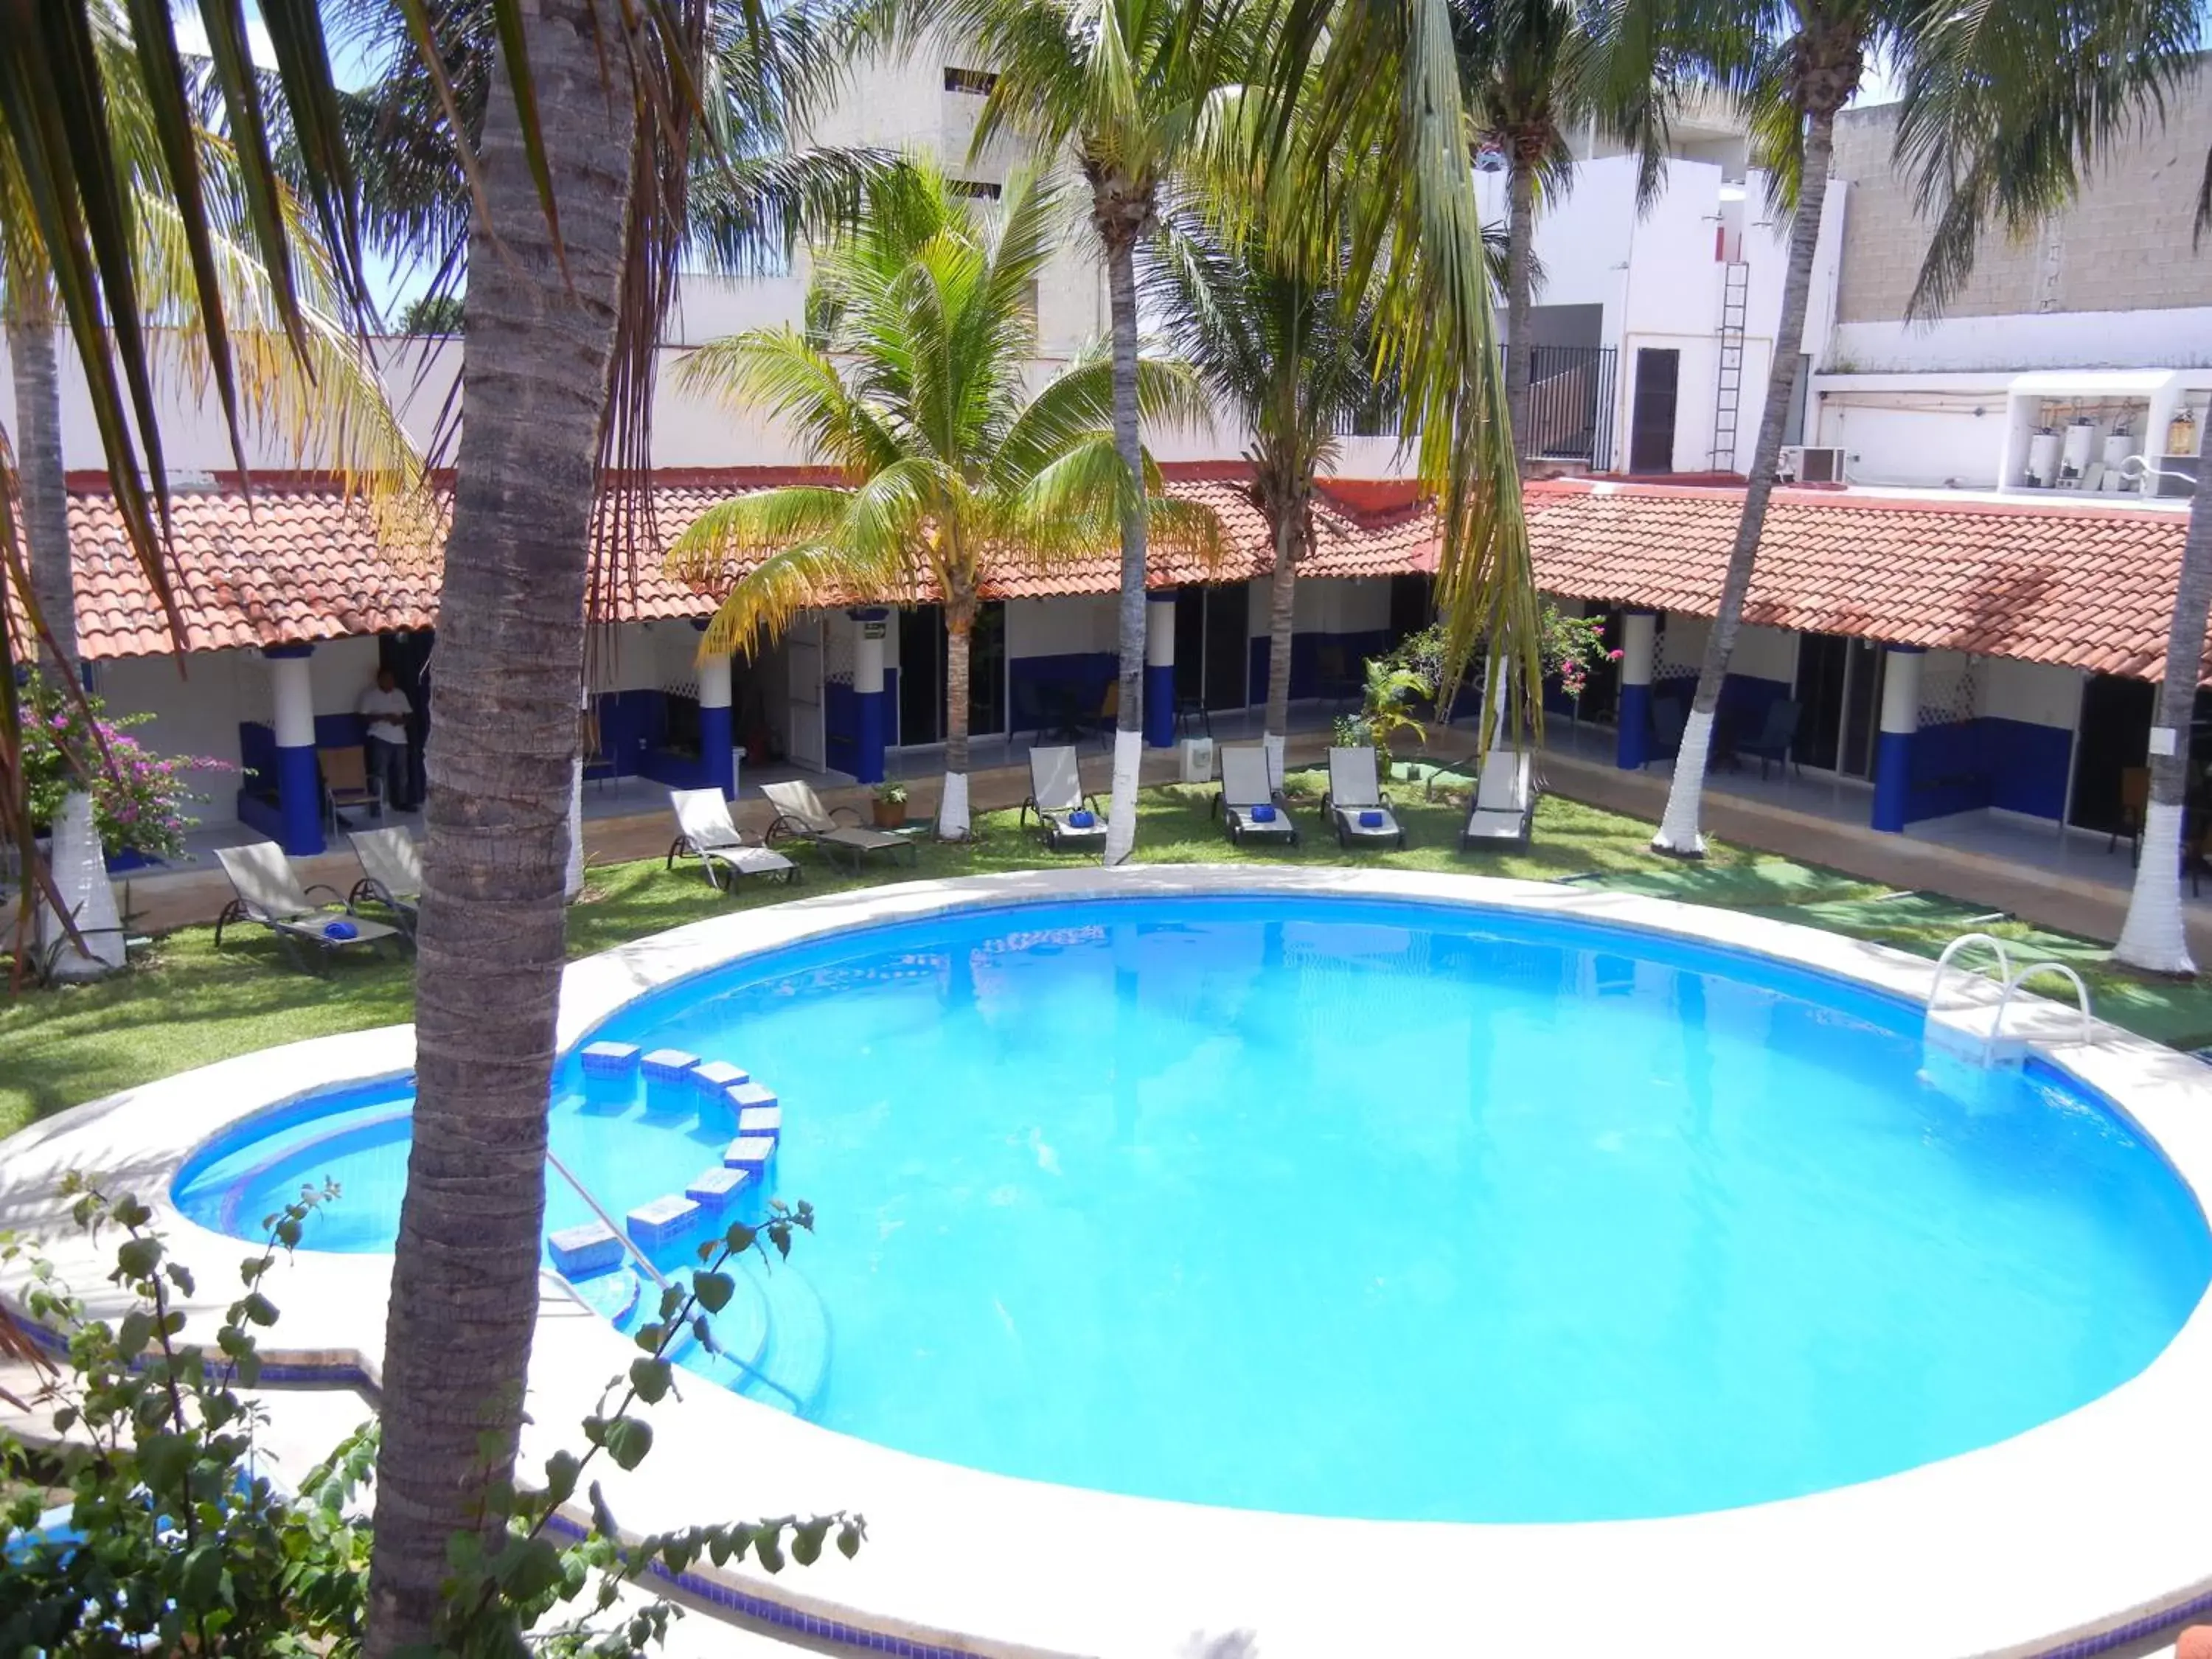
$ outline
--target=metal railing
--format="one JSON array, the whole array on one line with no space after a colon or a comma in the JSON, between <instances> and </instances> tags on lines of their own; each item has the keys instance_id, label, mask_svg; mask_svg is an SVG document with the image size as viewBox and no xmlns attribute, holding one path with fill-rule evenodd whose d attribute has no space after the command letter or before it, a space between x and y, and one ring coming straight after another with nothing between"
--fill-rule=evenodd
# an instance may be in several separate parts
<instances>
[{"instance_id":1,"label":"metal railing","mask_svg":"<svg viewBox=\"0 0 2212 1659\"><path fill-rule=\"evenodd\" d=\"M1613 430L1617 354L1612 348L1533 346L1528 350L1529 378L1528 430L1521 435L1520 452L1523 459L1580 461L1594 471L1609 471L1613 462Z\"/></svg>"}]
</instances>

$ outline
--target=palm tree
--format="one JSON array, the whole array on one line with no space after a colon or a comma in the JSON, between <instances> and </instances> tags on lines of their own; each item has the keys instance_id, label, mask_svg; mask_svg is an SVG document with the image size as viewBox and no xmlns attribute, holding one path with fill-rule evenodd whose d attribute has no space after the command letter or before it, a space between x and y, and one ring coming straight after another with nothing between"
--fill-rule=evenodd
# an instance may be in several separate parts
<instances>
[{"instance_id":1,"label":"palm tree","mask_svg":"<svg viewBox=\"0 0 2212 1659\"><path fill-rule=\"evenodd\" d=\"M1969 210L1962 223L1979 224L1973 202L1987 206L2006 195L2002 173L2019 158L1990 144L1992 112L2043 103L2054 80L2072 80L2084 94L2043 133L2046 142L2078 158L2130 124L2173 74L2160 42L2176 31L2142 26L2146 14L2174 17L2187 0L2094 0L2063 6L1945 8L1911 0L1684 0L1686 33L1752 114L1754 154L1767 171L1772 207L1790 213L1788 257L1766 392L1741 517L1653 850L1681 857L1702 857L1701 801L1716 712L1751 581L1802 356L1811 271L1829 180L1836 116L1857 90L1869 60L1886 60L1911 90L1899 125L1899 156L1918 172L1924 202L1952 194ZM1958 227L1934 248L1923 293L1941 291L1946 256L1957 269ZM2025 218L2032 216L2032 186L2011 194Z\"/></svg>"},{"instance_id":2,"label":"palm tree","mask_svg":"<svg viewBox=\"0 0 2212 1659\"><path fill-rule=\"evenodd\" d=\"M291 237L298 350L273 302L276 290L235 210L245 198L234 146L201 128L192 133L212 214L204 240L233 353L237 414L249 428L281 440L294 459L337 471L346 488L367 493L388 531L421 528L418 462L372 364L343 323L327 255L295 195L281 186L276 195ZM40 665L58 684L80 681L55 336L58 318L52 265L35 234L21 169L0 151L0 307L14 378L17 483ZM119 15L95 13L93 39L111 88L105 111L110 137L137 183L131 270L139 294L174 323L149 341L152 368L204 395L212 381L191 243L178 204L167 195L145 78ZM52 954L48 972L76 979L121 964L122 942L86 795L74 791L54 828L50 867L63 894L76 902L80 942L67 941L52 913L41 945Z\"/></svg>"},{"instance_id":3,"label":"palm tree","mask_svg":"<svg viewBox=\"0 0 2212 1659\"><path fill-rule=\"evenodd\" d=\"M763 409L805 437L817 459L839 467L847 484L789 486L742 496L704 513L673 544L670 568L693 582L713 586L732 561L757 564L728 592L701 644L714 654L750 647L806 609L848 595L881 599L918 591L941 596L947 637L945 778L935 828L944 840L968 836L969 640L988 560L1011 552L1048 557L1097 552L1116 541L1126 477L1114 443L1110 364L1097 359L1079 362L1029 398L1023 385L1035 334L1030 295L1056 240L1057 198L1028 175L1012 180L989 227L928 167L879 188L860 231L824 252L808 296L812 331L756 330L709 343L684 362L680 378L740 409ZM1151 526L1213 557L1220 531L1211 513L1154 493L1144 507ZM1150 414L1197 414L1202 408L1191 377L1151 360L1140 363L1139 390Z\"/></svg>"},{"instance_id":4,"label":"palm tree","mask_svg":"<svg viewBox=\"0 0 2212 1659\"><path fill-rule=\"evenodd\" d=\"M1534 278L1533 231L1538 197L1562 198L1574 182L1568 132L1593 125L1619 138L1638 156L1638 209L1650 205L1662 176L1669 120L1677 95L1672 69L1678 54L1656 0L1594 8L1577 0L1451 0L1455 45L1462 87L1476 143L1504 158L1507 179L1506 383L1511 428L1524 460L1533 439L1528 428L1530 313Z\"/></svg>"},{"instance_id":5,"label":"palm tree","mask_svg":"<svg viewBox=\"0 0 2212 1659\"><path fill-rule=\"evenodd\" d=\"M1237 410L1249 430L1253 499L1268 525L1274 556L1271 596L1269 670L1263 729L1273 773L1280 775L1286 736L1297 568L1313 544L1312 500L1316 479L1338 453L1339 434L1354 423L1378 422L1389 409L1389 388L1376 380L1377 329L1370 285L1349 266L1349 248L1342 248L1339 269L1319 281L1278 258L1256 237L1235 246L1188 213L1170 216L1148 262L1144 293L1170 349L1194 368L1217 402Z\"/></svg>"}]
</instances>

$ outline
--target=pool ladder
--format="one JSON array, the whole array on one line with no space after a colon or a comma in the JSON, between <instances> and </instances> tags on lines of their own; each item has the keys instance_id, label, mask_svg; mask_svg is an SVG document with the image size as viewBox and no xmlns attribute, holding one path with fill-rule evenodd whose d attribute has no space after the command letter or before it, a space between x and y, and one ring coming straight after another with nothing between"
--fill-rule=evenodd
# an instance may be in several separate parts
<instances>
[{"instance_id":1,"label":"pool ladder","mask_svg":"<svg viewBox=\"0 0 2212 1659\"><path fill-rule=\"evenodd\" d=\"M2004 941L1985 933L1969 933L1951 939L1939 956L1927 994L1924 1040L1930 1051L1939 1048L1954 1058L1971 1059L1983 1067L2017 1064L2024 1058L2027 1038L2006 1030L2006 1018L2023 982L2039 975L2055 975L2071 983L2080 1014L2077 1039L2085 1047L2094 1042L2089 990L2077 972L2065 963L2042 958L2014 968ZM1947 977L1957 956L1974 945L1987 946L1996 957L2000 989L1994 1004L1971 995L1960 1007L1946 1008L1941 1002ZM1962 968L1959 973L1971 984L1984 982Z\"/></svg>"},{"instance_id":2,"label":"pool ladder","mask_svg":"<svg viewBox=\"0 0 2212 1659\"><path fill-rule=\"evenodd\" d=\"M640 1271L659 1290L665 1292L675 1288L643 1249L622 1227L576 1176L549 1147L546 1153L547 1163L577 1194L597 1218L613 1232ZM719 1355L757 1383L788 1401L794 1415L805 1416L805 1404L796 1394L727 1349L718 1349ZM736 1277L749 1280L749 1275L739 1273Z\"/></svg>"}]
</instances>

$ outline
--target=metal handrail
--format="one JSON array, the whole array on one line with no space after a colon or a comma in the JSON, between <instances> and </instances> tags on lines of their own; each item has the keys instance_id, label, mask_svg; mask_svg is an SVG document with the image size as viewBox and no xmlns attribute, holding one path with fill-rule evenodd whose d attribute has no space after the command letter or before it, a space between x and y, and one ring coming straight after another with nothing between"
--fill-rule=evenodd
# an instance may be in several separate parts
<instances>
[{"instance_id":1,"label":"metal handrail","mask_svg":"<svg viewBox=\"0 0 2212 1659\"><path fill-rule=\"evenodd\" d=\"M1931 1014L1936 1011L1945 975L1951 965L1954 956L1966 946L1979 943L1990 946L1997 955L2000 975L2008 982L2013 975L2005 941L1985 933L1968 933L1956 937L1946 945L1937 959L1927 998L1927 1009Z\"/></svg>"},{"instance_id":2,"label":"metal handrail","mask_svg":"<svg viewBox=\"0 0 2212 1659\"><path fill-rule=\"evenodd\" d=\"M2065 963L2045 959L2025 966L2006 980L1990 1029L1988 1042L1993 1046L2001 1030L2005 1012L2018 987L2029 977L2042 972L2054 972L2069 981L2075 990L2081 1018L2080 1042L2087 1047L2094 1042L2089 994L2079 973Z\"/></svg>"},{"instance_id":3,"label":"metal handrail","mask_svg":"<svg viewBox=\"0 0 2212 1659\"><path fill-rule=\"evenodd\" d=\"M548 1147L545 1159L585 1203L593 1214L613 1232L626 1251L657 1286L665 1292L675 1288L640 1246L627 1233L582 1183ZM791 1390L726 1348L717 1352L746 1375L788 1400L795 1414L805 1417L804 1402Z\"/></svg>"}]
</instances>

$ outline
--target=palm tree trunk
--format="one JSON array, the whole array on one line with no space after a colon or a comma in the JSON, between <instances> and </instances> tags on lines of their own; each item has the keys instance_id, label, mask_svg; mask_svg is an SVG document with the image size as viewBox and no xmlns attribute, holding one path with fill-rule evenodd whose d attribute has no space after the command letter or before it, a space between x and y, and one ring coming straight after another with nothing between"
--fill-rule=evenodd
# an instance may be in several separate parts
<instances>
[{"instance_id":1,"label":"palm tree trunk","mask_svg":"<svg viewBox=\"0 0 2212 1659\"><path fill-rule=\"evenodd\" d=\"M2180 854L2190 766L2190 740L2212 595L2212 494L2200 491L2193 501L2172 617L2155 726L2172 734L2172 753L2151 755L2151 793L2129 908L2112 957L2116 962L2151 973L2189 976L2197 972L2186 937L2180 883Z\"/></svg>"},{"instance_id":2,"label":"palm tree trunk","mask_svg":"<svg viewBox=\"0 0 2212 1659\"><path fill-rule=\"evenodd\" d=\"M1271 593L1268 678L1263 725L1263 743L1268 752L1272 775L1279 781L1283 778L1293 637L1296 568L1302 540L1302 504L1286 500L1278 507L1274 526L1275 560Z\"/></svg>"},{"instance_id":3,"label":"palm tree trunk","mask_svg":"<svg viewBox=\"0 0 2212 1659\"><path fill-rule=\"evenodd\" d=\"M946 743L945 775L935 830L939 840L965 840L969 832L968 775L969 769L970 646L975 606L973 597L953 597L946 606Z\"/></svg>"},{"instance_id":4,"label":"palm tree trunk","mask_svg":"<svg viewBox=\"0 0 2212 1659\"><path fill-rule=\"evenodd\" d=\"M68 528L65 468L61 443L62 419L52 316L37 284L27 282L11 293L6 330L15 391L19 490L33 595L50 639L38 641L39 665L55 678L78 672L78 655Z\"/></svg>"},{"instance_id":5,"label":"palm tree trunk","mask_svg":"<svg viewBox=\"0 0 2212 1659\"><path fill-rule=\"evenodd\" d=\"M1509 185L1506 370L1509 420L1519 470L1525 477L1533 448L1528 426L1532 268L1534 179L1533 165L1517 159L1511 165Z\"/></svg>"},{"instance_id":6,"label":"palm tree trunk","mask_svg":"<svg viewBox=\"0 0 2212 1659\"><path fill-rule=\"evenodd\" d=\"M82 676L76 627L54 316L39 283L12 284L6 331L15 386L19 497L32 590L45 629L36 646L40 670L56 683L76 681ZM39 944L52 953L48 972L56 979L79 981L97 978L125 964L124 939L90 791L80 787L70 792L49 830L48 873L75 926L78 942L72 942L61 916L43 901L39 908Z\"/></svg>"},{"instance_id":7,"label":"palm tree trunk","mask_svg":"<svg viewBox=\"0 0 2212 1659\"><path fill-rule=\"evenodd\" d=\"M1789 410L1801 365L1802 337L1832 151L1834 108L1825 105L1813 111L1808 125L1800 196L1791 228L1787 268L1765 399L1742 512L1673 775L1662 826L1651 843L1653 850L1686 857L1702 857L1701 805L1715 714L1737 634L1771 497Z\"/></svg>"},{"instance_id":8,"label":"palm tree trunk","mask_svg":"<svg viewBox=\"0 0 2212 1659\"><path fill-rule=\"evenodd\" d=\"M594 33L592 0L540 0L524 9L526 46L558 211L559 254L528 167L504 76L491 99L483 143L483 205L469 236L468 348L457 488L441 594L416 982L416 1107L387 1317L375 1534L365 1652L375 1659L434 1640L451 1538L499 1529L482 1502L487 1486L511 1476L538 1305L549 1091L564 940L562 892L597 457L618 298L634 134L628 53Z\"/></svg>"},{"instance_id":9,"label":"palm tree trunk","mask_svg":"<svg viewBox=\"0 0 2212 1659\"><path fill-rule=\"evenodd\" d=\"M1133 265L1134 231L1118 223L1105 226L1112 341L1114 428L1117 450L1131 475L1133 501L1121 524L1122 559L1119 616L1119 694L1108 832L1103 861L1109 868L1127 861L1133 851L1141 744L1146 636L1146 524L1143 503L1143 471L1136 385L1138 360L1137 300Z\"/></svg>"}]
</instances>

